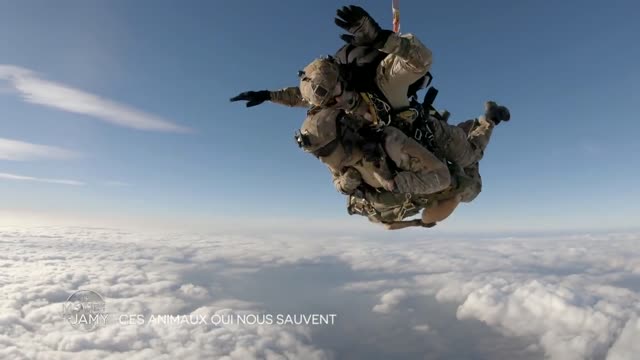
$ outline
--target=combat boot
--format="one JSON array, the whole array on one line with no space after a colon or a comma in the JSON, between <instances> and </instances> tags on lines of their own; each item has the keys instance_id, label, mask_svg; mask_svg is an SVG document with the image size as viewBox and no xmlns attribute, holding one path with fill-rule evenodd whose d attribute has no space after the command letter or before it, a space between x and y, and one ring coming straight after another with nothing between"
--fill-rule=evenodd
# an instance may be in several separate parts
<instances>
[{"instance_id":1,"label":"combat boot","mask_svg":"<svg viewBox=\"0 0 640 360\"><path fill-rule=\"evenodd\" d=\"M510 121L510 113L507 107L498 105L493 101L487 101L485 104L485 117L493 122L496 126L502 121Z\"/></svg>"}]
</instances>

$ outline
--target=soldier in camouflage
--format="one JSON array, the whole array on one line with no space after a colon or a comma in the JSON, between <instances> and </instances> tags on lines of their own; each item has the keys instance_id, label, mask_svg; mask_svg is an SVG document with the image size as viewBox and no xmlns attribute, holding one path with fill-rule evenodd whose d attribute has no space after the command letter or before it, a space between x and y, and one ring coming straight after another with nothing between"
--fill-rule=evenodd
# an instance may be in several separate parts
<instances>
[{"instance_id":1,"label":"soldier in camouflage","mask_svg":"<svg viewBox=\"0 0 640 360\"><path fill-rule=\"evenodd\" d=\"M470 202L480 193L482 186L478 163L486 147L490 133L485 128L491 129L506 115L495 109L503 109L491 102L487 102L485 115L459 124L457 135L465 135L464 140L478 146L476 153L478 161L467 165L464 170L471 180L463 185L453 187L439 193L427 195L406 193L396 193L384 190L375 173L380 170L365 159L362 143L354 140L341 123L350 123L340 111L331 108L313 111L305 120L298 135L298 142L304 150L313 154L326 164L332 175L334 184L339 191L348 196L348 209L350 214L358 214L368 217L370 221L383 224L389 229L399 229L411 226L419 226L430 227L445 219L453 212L460 202ZM384 164L385 168L390 165L400 170L408 170L405 164L392 162ZM417 214L423 209L421 220L402 221ZM415 149L410 148L406 150L410 156Z\"/></svg>"},{"instance_id":2,"label":"soldier in camouflage","mask_svg":"<svg viewBox=\"0 0 640 360\"><path fill-rule=\"evenodd\" d=\"M392 126L384 126L383 147L390 160L402 171L391 179L386 165L373 167L360 157L351 155L350 166L329 165L337 188L345 194L353 194L362 182L375 188L389 191L359 191L360 197L350 195L350 208L366 208L370 220L383 223L392 228L420 225L431 225L446 218L461 201L472 201L480 191L481 185L478 163L489 140L493 127L502 120L509 120L508 110L493 103L488 103L486 116L454 126L429 118L435 140L446 160L455 163L473 178L474 182L463 189L457 184L451 184L449 169L446 164L401 131ZM431 65L431 52L411 34L400 36L387 30L382 30L361 7L351 6L338 10L337 24L352 34L341 36L346 41L354 45L374 46L388 55L379 63L375 71L373 88L366 78L345 74L339 65L330 59L317 59L306 67L302 73L300 86L273 91L244 92L231 100L247 100L247 107L257 105L267 100L289 106L305 106L327 107L346 110L351 118L375 127L390 124L385 119L394 110L405 109L410 105L407 95L408 87L426 74ZM426 208L420 222L407 222L397 221L418 213L421 208ZM441 193L427 204L416 199L435 193ZM379 111L372 105L385 104L387 113ZM326 163L335 160L325 156L320 158ZM342 158L339 151L332 154L334 158ZM409 117L401 120L410 122L416 119Z\"/></svg>"},{"instance_id":3,"label":"soldier in camouflage","mask_svg":"<svg viewBox=\"0 0 640 360\"><path fill-rule=\"evenodd\" d=\"M374 20L360 7L350 6L338 10L337 24L352 34L343 36L343 40L355 46L368 46L379 50L387 55L376 68L377 74L370 74L369 78L345 80L345 74L340 74L340 66L335 62L328 59L317 59L304 68L299 87L300 94L306 103L319 107L330 107L345 110L354 117L360 117L369 126L381 127L385 122L376 111L372 111L371 93L357 91L359 84L370 82L371 76L376 78L371 90L378 89L387 103L387 111L408 107L407 93L410 85L426 75L431 64L431 52L412 35L400 36L389 30L382 30ZM430 194L444 190L452 184L448 167L433 154L395 127L386 126L383 130L384 134L382 141L389 157L397 164L404 163L409 170L397 173L392 179L386 179L392 190L403 193ZM297 96L297 90L285 90L281 93L290 99ZM289 105L301 105L302 101L290 101ZM262 92L263 99L271 98L271 94ZM413 156L407 156L407 149L411 149ZM349 177L351 174L344 173L339 176Z\"/></svg>"}]
</instances>

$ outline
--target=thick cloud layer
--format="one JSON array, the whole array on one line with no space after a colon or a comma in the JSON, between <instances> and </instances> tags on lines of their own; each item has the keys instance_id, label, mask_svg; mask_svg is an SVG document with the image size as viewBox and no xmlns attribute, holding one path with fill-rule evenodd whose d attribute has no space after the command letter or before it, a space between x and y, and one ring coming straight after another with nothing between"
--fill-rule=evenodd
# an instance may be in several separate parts
<instances>
[{"instance_id":1,"label":"thick cloud layer","mask_svg":"<svg viewBox=\"0 0 640 360\"><path fill-rule=\"evenodd\" d=\"M626 234L612 234L600 236L565 237L553 240L537 239L532 240L510 239L473 242L427 242L420 244L405 244L409 249L396 245L392 251L376 253L367 259L351 259L357 268L388 272L423 273L402 278L405 283L402 288L397 288L397 281L381 281L352 284L346 288L356 291L377 291L381 300L373 311L390 310L397 304L400 293L404 299L410 294L435 296L439 301L458 304L457 317L461 319L478 319L506 335L532 339L551 359L572 359L611 358L633 359L634 343L628 339L638 334L637 316L640 312L640 265L638 236Z\"/></svg>"},{"instance_id":2,"label":"thick cloud layer","mask_svg":"<svg viewBox=\"0 0 640 360\"><path fill-rule=\"evenodd\" d=\"M0 286L3 290L0 303L0 359L264 359L302 358L307 359L329 359L331 354L312 346L309 329L303 326L269 325L249 325L233 323L215 325L211 322L162 325L128 323L114 317L113 321L93 332L84 332L74 329L62 317L62 304L71 293L79 289L91 289L100 293L106 300L107 312L111 314L144 314L199 315L210 320L213 314L230 317L240 314L260 314L262 310L259 304L234 299L227 299L215 293L215 281L209 289L189 283L186 274L204 264L191 258L195 257L201 239L184 237L176 245L172 237L148 242L138 236L116 231L93 229L45 229L41 231L13 232L0 232Z\"/></svg>"},{"instance_id":3,"label":"thick cloud layer","mask_svg":"<svg viewBox=\"0 0 640 360\"><path fill-rule=\"evenodd\" d=\"M0 358L108 358L113 359L198 358L288 358L323 359L342 354L314 336L316 328L303 325L212 325L148 326L109 324L89 334L74 330L61 316L61 304L74 290L91 288L105 296L109 313L172 314L199 315L261 313L270 294L267 288L257 289L252 296L230 296L230 284L241 289L244 283L232 281L279 269L319 268L321 273L333 273L340 263L350 269L349 276L338 275L331 282L314 284L322 294L362 294L371 321L389 325L393 316L406 316L412 320L404 325L408 331L431 341L429 353L414 356L436 358L455 355L455 349L446 349L445 329L430 315L415 308L432 300L452 308L459 322L477 321L516 341L525 342L520 350L489 344L483 347L497 349L490 357L501 358L499 351L519 351L521 358L582 359L631 359L640 351L636 340L640 334L640 250L638 234L590 234L567 236L467 240L447 239L383 241L347 236L320 236L303 239L288 235L252 236L179 234L147 235L104 229L64 228L16 229L0 228L0 331ZM286 271L274 289L296 303L311 301L288 280ZM397 328L384 330L385 341L399 335ZM368 335L360 333L350 341L360 341ZM346 313L341 321L353 320ZM475 339L462 336L464 343Z\"/></svg>"}]
</instances>

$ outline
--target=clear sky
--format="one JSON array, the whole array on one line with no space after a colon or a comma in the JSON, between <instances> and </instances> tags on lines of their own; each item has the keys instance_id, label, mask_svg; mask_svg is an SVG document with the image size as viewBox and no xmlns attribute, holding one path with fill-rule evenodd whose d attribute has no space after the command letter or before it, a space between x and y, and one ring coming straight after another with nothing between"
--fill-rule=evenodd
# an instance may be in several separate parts
<instances>
[{"instance_id":1,"label":"clear sky","mask_svg":"<svg viewBox=\"0 0 640 360\"><path fill-rule=\"evenodd\" d=\"M46 214L117 214L128 217L168 216L182 219L261 216L347 219L344 197L335 191L324 166L297 148L292 135L304 118L305 111L270 104L248 109L227 99L242 91L284 87L297 84L296 72L317 56L331 53L342 44L333 19L336 8L349 3L334 1L110 1L40 1L0 2L0 207L5 214L34 211ZM472 204L465 204L443 225L450 229L492 227L554 228L627 227L638 225L640 125L635 107L640 104L639 36L640 5L634 1L565 1L550 3L535 1L401 1L402 32L415 34L434 52L434 84L441 91L435 105L450 110L454 122L480 115L484 100L493 99L510 107L513 121L497 128L480 167L485 189ZM391 0L360 2L383 27L391 27Z\"/></svg>"}]
</instances>

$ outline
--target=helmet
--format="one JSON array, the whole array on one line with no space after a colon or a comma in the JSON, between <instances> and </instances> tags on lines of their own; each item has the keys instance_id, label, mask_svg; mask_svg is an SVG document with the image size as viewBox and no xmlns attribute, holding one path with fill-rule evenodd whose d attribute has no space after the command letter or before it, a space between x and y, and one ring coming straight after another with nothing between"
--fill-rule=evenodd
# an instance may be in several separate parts
<instances>
[{"instance_id":1,"label":"helmet","mask_svg":"<svg viewBox=\"0 0 640 360\"><path fill-rule=\"evenodd\" d=\"M330 58L322 58L315 60L304 68L300 75L300 83L299 87L303 98L312 105L319 106L327 106L336 95L336 88L340 81L340 70L339 65Z\"/></svg>"},{"instance_id":2,"label":"helmet","mask_svg":"<svg viewBox=\"0 0 640 360\"><path fill-rule=\"evenodd\" d=\"M315 112L310 112L304 121L300 130L296 133L295 138L298 144L304 151L309 152L318 157L324 157L330 155L336 148L339 143L339 137L337 123L340 110L334 109L321 109Z\"/></svg>"}]
</instances>

